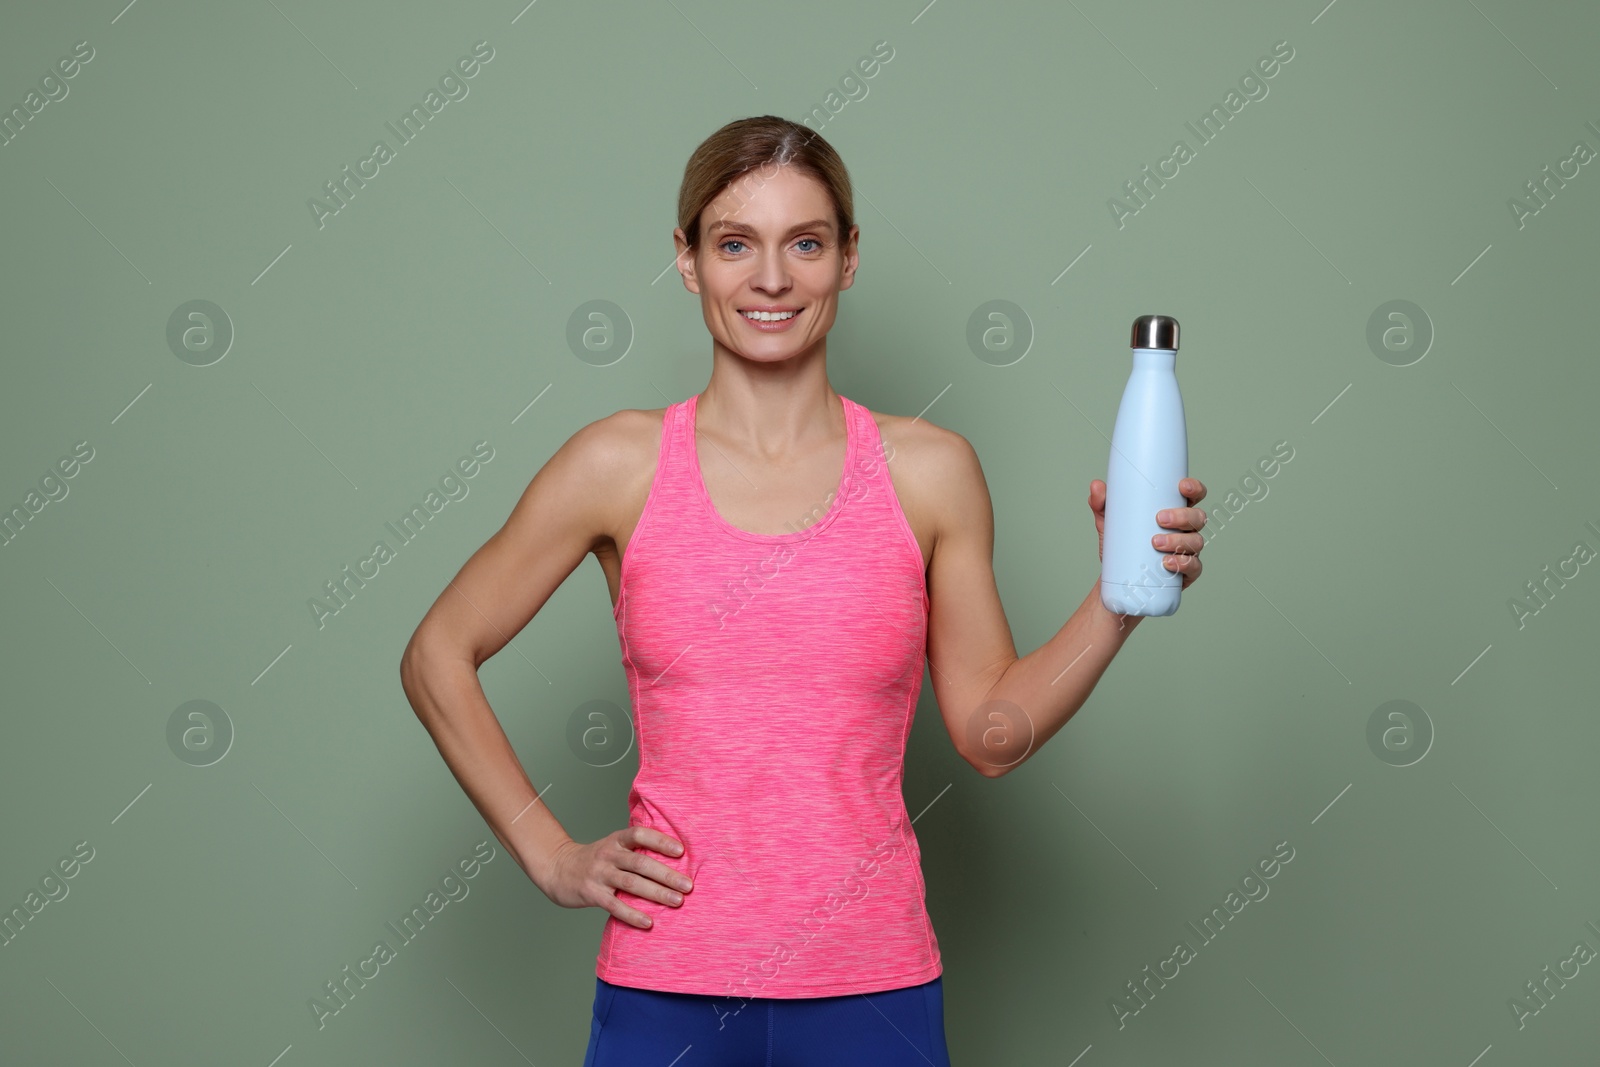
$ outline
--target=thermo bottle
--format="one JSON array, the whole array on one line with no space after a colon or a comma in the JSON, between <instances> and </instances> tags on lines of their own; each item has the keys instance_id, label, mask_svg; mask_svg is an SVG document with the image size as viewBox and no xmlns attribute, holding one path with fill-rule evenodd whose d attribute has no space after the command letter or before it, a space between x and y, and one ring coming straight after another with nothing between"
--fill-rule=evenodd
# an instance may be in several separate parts
<instances>
[{"instance_id":1,"label":"thermo bottle","mask_svg":"<svg viewBox=\"0 0 1600 1067\"><path fill-rule=\"evenodd\" d=\"M1151 540L1156 534L1175 532L1156 523L1159 510L1189 506L1178 485L1188 469L1186 422L1174 366L1179 340L1179 322L1166 315L1144 315L1135 319L1132 330L1132 368L1117 412L1107 473L1101 585L1102 603L1114 613L1143 616L1168 616L1179 608L1182 574L1167 569L1161 561L1170 552L1154 548Z\"/></svg>"}]
</instances>

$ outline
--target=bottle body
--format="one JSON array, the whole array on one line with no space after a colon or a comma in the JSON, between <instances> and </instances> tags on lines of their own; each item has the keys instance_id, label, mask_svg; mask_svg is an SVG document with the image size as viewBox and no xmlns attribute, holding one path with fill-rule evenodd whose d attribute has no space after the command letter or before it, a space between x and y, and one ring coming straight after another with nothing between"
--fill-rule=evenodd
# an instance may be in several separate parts
<instances>
[{"instance_id":1,"label":"bottle body","mask_svg":"<svg viewBox=\"0 0 1600 1067\"><path fill-rule=\"evenodd\" d=\"M1178 610L1183 576L1166 568L1161 561L1168 552L1154 548L1151 538L1172 529L1157 524L1156 515L1162 509L1188 507L1178 484L1188 473L1186 422L1175 370L1176 350L1134 348L1133 366L1119 406L1108 465L1101 584L1102 603L1114 613L1144 616L1167 616Z\"/></svg>"}]
</instances>

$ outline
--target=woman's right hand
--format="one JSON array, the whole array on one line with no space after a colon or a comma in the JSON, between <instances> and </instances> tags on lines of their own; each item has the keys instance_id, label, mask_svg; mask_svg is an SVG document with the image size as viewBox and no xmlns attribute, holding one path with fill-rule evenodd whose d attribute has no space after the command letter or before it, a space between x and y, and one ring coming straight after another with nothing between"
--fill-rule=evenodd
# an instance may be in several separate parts
<instances>
[{"instance_id":1,"label":"woman's right hand","mask_svg":"<svg viewBox=\"0 0 1600 1067\"><path fill-rule=\"evenodd\" d=\"M680 842L656 830L640 826L630 826L587 844L569 840L552 857L540 889L559 906L574 908L592 906L602 907L621 921L642 929L652 926L649 917L618 900L615 890L622 889L637 897L659 901L673 907L681 905L681 892L692 890L692 882L680 872L635 850L646 848L664 855L679 856L684 851Z\"/></svg>"}]
</instances>

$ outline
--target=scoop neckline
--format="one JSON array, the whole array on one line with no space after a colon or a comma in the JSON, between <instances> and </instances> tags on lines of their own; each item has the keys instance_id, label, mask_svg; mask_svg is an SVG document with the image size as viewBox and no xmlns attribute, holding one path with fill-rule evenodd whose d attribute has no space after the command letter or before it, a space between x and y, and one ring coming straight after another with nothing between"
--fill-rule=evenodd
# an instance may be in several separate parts
<instances>
[{"instance_id":1,"label":"scoop neckline","mask_svg":"<svg viewBox=\"0 0 1600 1067\"><path fill-rule=\"evenodd\" d=\"M839 481L828 511L814 523L802 529L773 534L758 533L735 526L718 512L705 485L699 461L696 434L698 393L688 397L686 423L687 447L691 478L704 509L718 526L736 537L757 543L783 543L803 540L815 535L832 523L841 510L851 485L856 464L859 439L854 402L839 393L845 416L846 440L845 460Z\"/></svg>"}]
</instances>

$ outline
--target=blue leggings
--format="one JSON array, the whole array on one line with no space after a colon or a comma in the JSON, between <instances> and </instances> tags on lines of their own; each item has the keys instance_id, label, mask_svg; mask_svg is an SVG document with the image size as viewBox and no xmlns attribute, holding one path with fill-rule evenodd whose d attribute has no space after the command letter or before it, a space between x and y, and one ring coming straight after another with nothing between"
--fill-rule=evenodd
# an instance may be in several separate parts
<instances>
[{"instance_id":1,"label":"blue leggings","mask_svg":"<svg viewBox=\"0 0 1600 1067\"><path fill-rule=\"evenodd\" d=\"M597 977L590 1040L583 1067L885 1067L950 1067L944 1034L942 976L919 985L870 993L798 999L749 997L733 998L649 990L611 984Z\"/></svg>"}]
</instances>

